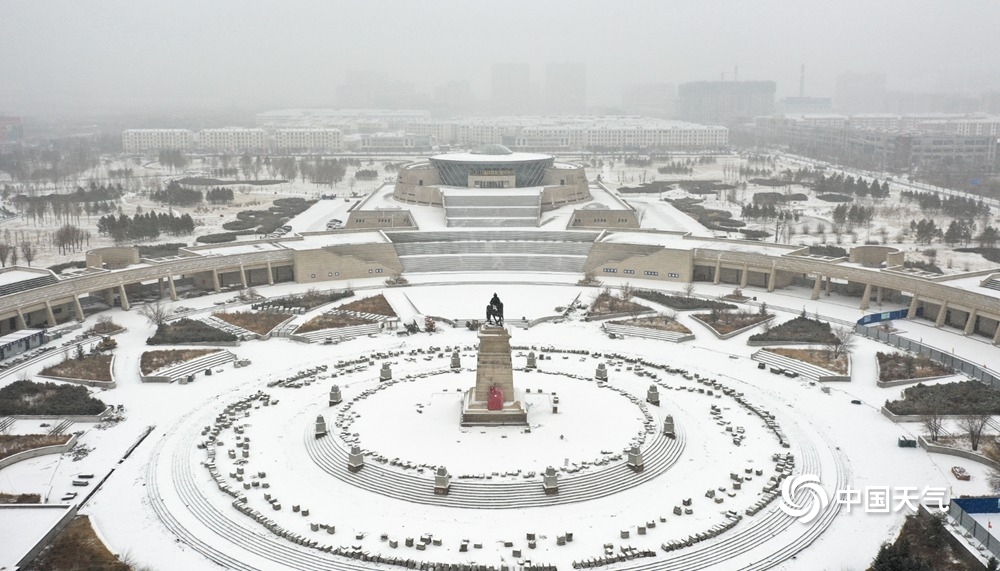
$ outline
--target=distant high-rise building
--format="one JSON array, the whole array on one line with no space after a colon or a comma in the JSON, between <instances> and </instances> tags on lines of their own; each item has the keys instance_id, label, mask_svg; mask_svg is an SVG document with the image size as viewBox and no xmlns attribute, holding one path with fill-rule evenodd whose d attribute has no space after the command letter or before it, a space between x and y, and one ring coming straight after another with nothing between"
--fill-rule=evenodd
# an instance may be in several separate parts
<instances>
[{"instance_id":1,"label":"distant high-rise building","mask_svg":"<svg viewBox=\"0 0 1000 571\"><path fill-rule=\"evenodd\" d=\"M1000 92L986 92L981 96L980 107L980 111L992 114L1000 114Z\"/></svg>"},{"instance_id":2,"label":"distant high-rise building","mask_svg":"<svg viewBox=\"0 0 1000 571\"><path fill-rule=\"evenodd\" d=\"M22 141L23 137L23 129L20 117L6 116L0 116L0 145L5 144L14 144Z\"/></svg>"},{"instance_id":3,"label":"distant high-rise building","mask_svg":"<svg viewBox=\"0 0 1000 571\"><path fill-rule=\"evenodd\" d=\"M585 114L587 107L587 82L586 65L582 63L548 63L545 69L544 97L545 101L544 109L546 113L562 115L576 115Z\"/></svg>"},{"instance_id":4,"label":"distant high-rise building","mask_svg":"<svg viewBox=\"0 0 1000 571\"><path fill-rule=\"evenodd\" d=\"M676 114L676 96L677 90L675 85L668 83L646 83L644 84L631 84L624 86L622 97L622 110L625 114L664 118L673 118Z\"/></svg>"},{"instance_id":5,"label":"distant high-rise building","mask_svg":"<svg viewBox=\"0 0 1000 571\"><path fill-rule=\"evenodd\" d=\"M534 100L531 89L529 64L512 63L514 64L493 64L491 71L491 105L494 113L503 114L523 114L532 111L534 107Z\"/></svg>"},{"instance_id":6,"label":"distant high-rise building","mask_svg":"<svg viewBox=\"0 0 1000 571\"><path fill-rule=\"evenodd\" d=\"M886 79L884 74L874 73L846 73L837 75L834 99L834 103L838 111L845 113L878 113L886 111Z\"/></svg>"},{"instance_id":7,"label":"distant high-rise building","mask_svg":"<svg viewBox=\"0 0 1000 571\"><path fill-rule=\"evenodd\" d=\"M798 97L788 97L781 99L778 103L777 112L787 114L805 114L828 113L832 112L832 99L827 97L796 96Z\"/></svg>"},{"instance_id":8,"label":"distant high-rise building","mask_svg":"<svg viewBox=\"0 0 1000 571\"><path fill-rule=\"evenodd\" d=\"M776 86L774 81L703 81L681 84L678 90L678 119L703 124L729 124L749 121L758 116L769 115L774 112L774 105Z\"/></svg>"}]
</instances>

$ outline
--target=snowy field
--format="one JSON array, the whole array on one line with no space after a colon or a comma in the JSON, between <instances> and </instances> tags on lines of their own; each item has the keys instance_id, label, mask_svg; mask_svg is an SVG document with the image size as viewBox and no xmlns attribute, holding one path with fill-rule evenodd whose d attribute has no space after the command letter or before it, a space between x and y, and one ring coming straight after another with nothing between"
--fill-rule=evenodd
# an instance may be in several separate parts
<instances>
[{"instance_id":1,"label":"snowy field","mask_svg":"<svg viewBox=\"0 0 1000 571\"><path fill-rule=\"evenodd\" d=\"M299 344L280 338L247 342L231 350L254 365L239 370L228 366L189 385L144 385L138 382L138 358L152 329L136 312L112 311L113 318L130 329L118 338L117 389L96 392L106 403L126 405L126 420L102 431L78 422L69 431L82 430L81 444L92 450L84 458L40 457L0 470L0 490L17 493L40 492L50 501L63 496L77 473L114 474L84 509L114 552L128 551L149 565L205 569L235 566L234 560L256 569L275 568L275 558L293 568L336 568L333 556L281 540L235 509L202 464L201 431L227 404L263 390L280 403L253 411L244 433L253 443L248 473L262 471L283 508L273 512L259 488L247 491L248 504L284 527L326 544L424 560L507 564L526 559L569 567L574 560L602 556L605 543L655 550L658 556L631 562L656 568L734 569L754 565L793 570L865 568L881 542L892 538L902 521L902 513L870 514L843 509L806 526L778 512L776 502L714 539L668 555L659 545L722 524L726 509L741 512L758 499L764 477L755 477L739 491L732 489L730 474L751 468L774 474L773 453L790 452L796 456L796 472L815 471L829 494L838 486L949 487L953 495L986 493L985 468L973 462L896 447L896 437L921 433L919 424L893 424L878 412L883 401L899 397L902 388L882 389L875 386L875 352L886 347L862 340L853 354L852 382L832 385L829 395L813 384L758 370L745 340L752 332L721 342L682 312L678 319L694 331L697 340L679 345L643 339L610 340L599 331L600 324L571 319L512 331L512 346L534 347L552 359L539 361L540 373L515 372L517 390L544 391L521 395L529 407L532 432L458 428L457 393L473 385L475 333L458 326L431 335L366 337L332 346ZM362 296L383 291L402 318L422 320L422 315L465 316L498 292L510 315L545 316L577 297L586 304L597 289L573 286L557 275L453 276L412 276L412 287L382 289L375 279L352 283ZM664 465L635 476L622 466L624 449L643 431L643 412L625 394L642 401L652 379L637 374L610 354L632 355L713 379L773 413L792 446L783 450L761 421L733 401L675 389L697 384L675 375L660 373L662 407L647 406L656 426L669 413L678 425L679 441L664 452ZM345 404L376 385L382 358L349 374L335 370L334 363L378 352L400 354L389 358L395 380L415 376L356 402L347 441L335 431L336 412L325 402L331 383L342 386ZM522 508L480 510L436 504L430 466L447 466L458 502L461 489L483 484L512 486L508 496ZM793 318L802 308L833 319L853 321L860 317L856 299L834 296L813 301L807 289L753 293L779 311L779 321ZM922 321L897 322L903 334L966 357L987 357L997 350L981 340L959 336ZM539 472L549 465L559 468L564 490L552 505L528 507L542 495ZM265 385L321 363L329 366L324 378L298 389ZM338 463L354 434L367 452L366 466L356 480ZM568 502L575 478L607 479L616 489L597 492L592 500ZM369 483L379 473L425 490L412 502L398 499L409 487L379 491ZM405 539L428 534L442 541L422 552L404 546ZM312 434L316 414L324 414L332 433L318 442ZM602 390L591 379L598 362L608 363L610 382ZM217 451L219 473L226 477L234 466L226 455L233 438ZM447 347L461 348L463 372L451 373ZM305 286L287 284L258 288L264 295L279 295ZM155 429L127 460L117 463L149 425ZM721 295L732 288L698 283L696 294ZM653 455L664 439L648 433L640 446ZM187 307L208 308L223 295L183 301ZM691 497L693 515L674 516L672 507ZM949 474L955 464L967 469L973 480L960 483ZM725 426L744 428L744 444L735 447ZM563 355L548 348L585 349L603 356ZM707 489L726 488L722 505L705 496ZM311 522L336 526L336 534L310 531ZM548 397L553 391L560 396L560 412L551 415ZM382 465L374 457L403 460L413 467ZM17 421L15 433L32 432L31 422ZM572 531L574 541L558 546L555 537ZM528 549L526 532L538 535L536 549ZM291 511L295 504L310 508L309 518ZM458 551L464 538L482 548ZM708 414L712 404L721 406L721 421ZM524 350L514 350L516 368L524 364ZM458 477L498 473L487 481ZM639 536L637 529L652 520L658 524ZM660 288L662 284L632 280L632 285ZM241 545L250 536L259 546Z\"/></svg>"}]
</instances>

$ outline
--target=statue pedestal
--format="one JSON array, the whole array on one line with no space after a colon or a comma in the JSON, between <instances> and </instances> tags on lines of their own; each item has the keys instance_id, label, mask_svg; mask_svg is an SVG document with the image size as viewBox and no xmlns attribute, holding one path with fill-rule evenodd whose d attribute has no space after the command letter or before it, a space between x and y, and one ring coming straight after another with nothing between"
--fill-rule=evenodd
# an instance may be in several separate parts
<instances>
[{"instance_id":1,"label":"statue pedestal","mask_svg":"<svg viewBox=\"0 0 1000 571\"><path fill-rule=\"evenodd\" d=\"M475 389L470 389L464 394L461 426L528 426L526 411L519 401L505 402L500 410L490 410L486 401L475 401Z\"/></svg>"},{"instance_id":2,"label":"statue pedestal","mask_svg":"<svg viewBox=\"0 0 1000 571\"><path fill-rule=\"evenodd\" d=\"M480 426L527 425L527 414L521 403L515 400L509 333L503 327L486 325L479 330L479 351L477 359L477 369L476 386L464 393L461 426ZM498 393L503 400L502 402L497 400Z\"/></svg>"}]
</instances>

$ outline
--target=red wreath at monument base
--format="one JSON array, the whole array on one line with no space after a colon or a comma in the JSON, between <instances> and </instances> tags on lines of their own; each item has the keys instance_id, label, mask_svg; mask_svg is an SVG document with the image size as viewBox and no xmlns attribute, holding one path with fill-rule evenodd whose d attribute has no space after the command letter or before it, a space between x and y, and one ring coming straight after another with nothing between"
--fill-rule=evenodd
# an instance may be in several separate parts
<instances>
[{"instance_id":1,"label":"red wreath at monument base","mask_svg":"<svg viewBox=\"0 0 1000 571\"><path fill-rule=\"evenodd\" d=\"M488 397L487 406L488 410L492 411L495 410L502 410L504 399L502 390L495 385L490 388Z\"/></svg>"}]
</instances>

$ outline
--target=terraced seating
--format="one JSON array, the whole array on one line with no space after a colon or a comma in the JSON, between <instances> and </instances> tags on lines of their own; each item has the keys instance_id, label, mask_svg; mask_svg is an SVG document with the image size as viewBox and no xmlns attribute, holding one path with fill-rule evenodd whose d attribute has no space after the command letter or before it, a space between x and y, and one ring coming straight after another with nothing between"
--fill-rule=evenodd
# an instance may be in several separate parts
<instances>
[{"instance_id":1,"label":"terraced seating","mask_svg":"<svg viewBox=\"0 0 1000 571\"><path fill-rule=\"evenodd\" d=\"M996 278L992 278L985 283L982 287L995 290L1000 291L1000 279Z\"/></svg>"},{"instance_id":2,"label":"terraced seating","mask_svg":"<svg viewBox=\"0 0 1000 571\"><path fill-rule=\"evenodd\" d=\"M406 243L395 245L398 256L431 255L510 254L532 254L543 253L547 255L566 255L587 256L592 245L584 242L550 242L543 243L508 241L497 242L464 241L460 242L442 242Z\"/></svg>"},{"instance_id":3,"label":"terraced seating","mask_svg":"<svg viewBox=\"0 0 1000 571\"><path fill-rule=\"evenodd\" d=\"M236 356L230 351L221 350L217 352L210 354L154 372L149 375L145 375L142 377L164 377L169 378L169 382L174 382L184 380L190 375L203 372L204 370L228 363L236 360Z\"/></svg>"},{"instance_id":4,"label":"terraced seating","mask_svg":"<svg viewBox=\"0 0 1000 571\"><path fill-rule=\"evenodd\" d=\"M441 232L414 233L410 232L387 232L388 236L396 248L405 272L552 272L581 273L593 243L599 234L594 232L524 232L499 230L495 231Z\"/></svg>"},{"instance_id":5,"label":"terraced seating","mask_svg":"<svg viewBox=\"0 0 1000 571\"><path fill-rule=\"evenodd\" d=\"M324 342L328 339L337 340L337 341L380 333L381 329L379 322L340 328L325 329L298 334L294 334L292 338L295 340L311 343L320 343Z\"/></svg>"},{"instance_id":6,"label":"terraced seating","mask_svg":"<svg viewBox=\"0 0 1000 571\"><path fill-rule=\"evenodd\" d=\"M490 480L453 480L447 496L438 496L430 493L432 482L425 476L400 472L366 461L365 469L355 473L345 470L348 460L348 451L334 438L316 439L311 433L304 443L309 454L318 465L331 476L372 492L414 503L473 509L513 509L580 502L607 496L642 484L655 478L670 468L680 457L686 441L683 431L679 431L675 440L658 435L643 451L644 470L637 474L627 467L624 460L611 467L575 475L565 475L560 478L558 495L546 495L537 478L521 482L494 482Z\"/></svg>"},{"instance_id":7,"label":"terraced seating","mask_svg":"<svg viewBox=\"0 0 1000 571\"><path fill-rule=\"evenodd\" d=\"M0 434L4 433L15 423L16 419L11 417L4 417L0 419Z\"/></svg>"},{"instance_id":8,"label":"terraced seating","mask_svg":"<svg viewBox=\"0 0 1000 571\"><path fill-rule=\"evenodd\" d=\"M502 218L507 217L537 220L539 211L537 207L516 207L500 208L493 206L483 206L479 207L460 207L447 209L447 217L449 220L455 218Z\"/></svg>"},{"instance_id":9,"label":"terraced seating","mask_svg":"<svg viewBox=\"0 0 1000 571\"><path fill-rule=\"evenodd\" d=\"M524 272L549 272L582 273L587 256L511 255L432 255L430 256L410 256L400 257L405 272Z\"/></svg>"},{"instance_id":10,"label":"terraced seating","mask_svg":"<svg viewBox=\"0 0 1000 571\"><path fill-rule=\"evenodd\" d=\"M464 228L475 227L509 228L520 227L537 227L537 218L515 218L505 217L503 218L448 218L447 223L448 227Z\"/></svg>"},{"instance_id":11,"label":"terraced seating","mask_svg":"<svg viewBox=\"0 0 1000 571\"><path fill-rule=\"evenodd\" d=\"M516 194L506 195L493 192L485 192L481 194L469 195L453 195L445 194L443 200L447 227L537 227L541 211L540 194Z\"/></svg>"},{"instance_id":12,"label":"terraced seating","mask_svg":"<svg viewBox=\"0 0 1000 571\"><path fill-rule=\"evenodd\" d=\"M602 326L606 332L621 335L646 338L677 343L692 340L696 337L689 333L682 333L644 327L606 323Z\"/></svg>"},{"instance_id":13,"label":"terraced seating","mask_svg":"<svg viewBox=\"0 0 1000 571\"><path fill-rule=\"evenodd\" d=\"M540 195L497 195L484 192L483 194L477 195L461 195L445 194L444 201L446 207L479 206L487 205L506 206L538 206L540 199Z\"/></svg>"},{"instance_id":14,"label":"terraced seating","mask_svg":"<svg viewBox=\"0 0 1000 571\"><path fill-rule=\"evenodd\" d=\"M794 372L803 377L803 378L815 380L821 377L837 376L838 374L832 371L795 359L787 357L762 349L750 356L753 360L767 364L768 366Z\"/></svg>"},{"instance_id":15,"label":"terraced seating","mask_svg":"<svg viewBox=\"0 0 1000 571\"><path fill-rule=\"evenodd\" d=\"M49 432L50 435L55 435L64 434L68 429L68 428L75 423L71 420L64 420L51 428Z\"/></svg>"},{"instance_id":16,"label":"terraced seating","mask_svg":"<svg viewBox=\"0 0 1000 571\"><path fill-rule=\"evenodd\" d=\"M534 232L511 230L486 230L476 231L430 231L426 232L404 231L385 231L386 236L392 243L433 242L486 241L516 241L539 242L553 241L562 242L594 242L601 233L590 231L542 231Z\"/></svg>"}]
</instances>

